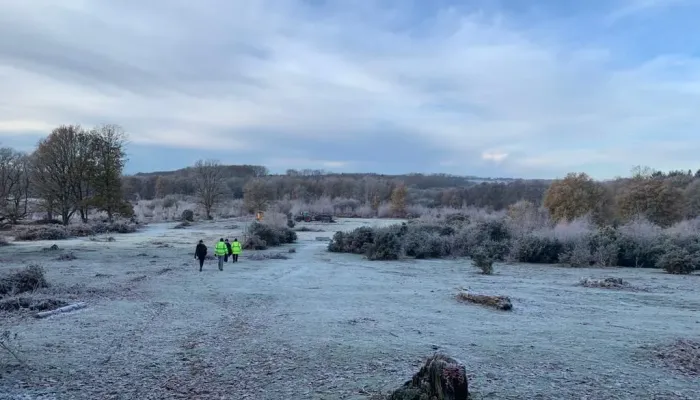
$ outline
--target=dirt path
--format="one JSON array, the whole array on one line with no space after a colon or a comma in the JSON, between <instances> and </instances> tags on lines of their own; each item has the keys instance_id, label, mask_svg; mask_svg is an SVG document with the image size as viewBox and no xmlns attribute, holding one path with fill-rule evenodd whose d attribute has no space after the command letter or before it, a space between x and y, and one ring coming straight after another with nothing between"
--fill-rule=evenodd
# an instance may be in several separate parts
<instances>
[{"instance_id":1,"label":"dirt path","mask_svg":"<svg viewBox=\"0 0 700 400\"><path fill-rule=\"evenodd\" d=\"M639 347L700 333L698 277L674 277L652 271L626 270L576 270L537 266L497 266L497 276L480 276L464 261L367 262L356 256L326 253L325 242L314 241L315 236L331 236L331 232L303 233L289 260L252 261L242 257L240 264L227 264L221 273L211 261L200 274L190 253L196 237L216 241L218 227L201 227L189 231L157 230L108 244L82 241L61 244L77 251L78 261L60 262L37 250L46 244L22 245L14 249L21 261L41 261L56 284L85 283L104 296L92 298L88 309L44 320L18 321L16 328L31 370L7 367L0 383L0 398L85 399L366 399L369 391L395 387L413 374L424 357L441 350L463 361L473 376L471 385L479 399L700 399L698 378L683 377L650 361ZM458 303L452 298L459 287L512 297L516 311L504 314ZM649 292L627 292L575 287L580 276L616 275L653 289ZM160 247L152 242L171 244L175 247ZM8 250L2 250L0 257L9 258ZM45 397L13 397L28 394Z\"/></svg>"}]
</instances>

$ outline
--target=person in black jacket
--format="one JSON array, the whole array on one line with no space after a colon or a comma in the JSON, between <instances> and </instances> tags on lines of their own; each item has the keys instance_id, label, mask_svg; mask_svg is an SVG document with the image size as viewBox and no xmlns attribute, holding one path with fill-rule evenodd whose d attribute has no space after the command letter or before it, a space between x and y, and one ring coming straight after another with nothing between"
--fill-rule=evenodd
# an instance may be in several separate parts
<instances>
[{"instance_id":1,"label":"person in black jacket","mask_svg":"<svg viewBox=\"0 0 700 400\"><path fill-rule=\"evenodd\" d=\"M195 259L199 259L200 271L201 272L207 253L207 248L205 244L204 246L203 240L200 240L196 247L195 254Z\"/></svg>"},{"instance_id":2,"label":"person in black jacket","mask_svg":"<svg viewBox=\"0 0 700 400\"><path fill-rule=\"evenodd\" d=\"M232 255L232 248L228 238L225 241L226 246L227 250L227 253L224 258L224 262L228 262L228 258Z\"/></svg>"}]
</instances>

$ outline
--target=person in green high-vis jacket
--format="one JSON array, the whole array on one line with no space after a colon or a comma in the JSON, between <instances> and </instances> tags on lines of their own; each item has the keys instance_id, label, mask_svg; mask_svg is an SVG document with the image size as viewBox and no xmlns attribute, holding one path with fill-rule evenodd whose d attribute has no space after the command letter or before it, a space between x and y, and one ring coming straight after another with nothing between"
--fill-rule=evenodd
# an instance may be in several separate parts
<instances>
[{"instance_id":1,"label":"person in green high-vis jacket","mask_svg":"<svg viewBox=\"0 0 700 400\"><path fill-rule=\"evenodd\" d=\"M241 243L235 237L233 242L231 242L232 258L232 262L236 262L238 261L238 257L241 253L242 249Z\"/></svg>"},{"instance_id":2,"label":"person in green high-vis jacket","mask_svg":"<svg viewBox=\"0 0 700 400\"><path fill-rule=\"evenodd\" d=\"M221 238L219 242L216 243L215 248L215 254L218 258L218 267L221 272L222 272L225 259L228 253L228 248L223 238Z\"/></svg>"}]
</instances>

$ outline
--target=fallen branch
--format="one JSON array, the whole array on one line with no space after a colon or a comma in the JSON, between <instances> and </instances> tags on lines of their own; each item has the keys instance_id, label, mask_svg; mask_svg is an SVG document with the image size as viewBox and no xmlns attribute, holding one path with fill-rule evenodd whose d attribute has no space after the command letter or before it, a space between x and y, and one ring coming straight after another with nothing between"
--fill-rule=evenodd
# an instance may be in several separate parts
<instances>
[{"instance_id":1,"label":"fallen branch","mask_svg":"<svg viewBox=\"0 0 700 400\"><path fill-rule=\"evenodd\" d=\"M23 365L26 365L26 362L21 358L20 358L18 354L14 351L2 340L0 340L0 347L6 351L11 355L19 362Z\"/></svg>"},{"instance_id":2,"label":"fallen branch","mask_svg":"<svg viewBox=\"0 0 700 400\"><path fill-rule=\"evenodd\" d=\"M492 307L501 310L507 311L512 310L512 304L510 298L503 296L497 296L485 295L473 294L465 292L462 292L457 295L458 300Z\"/></svg>"},{"instance_id":3,"label":"fallen branch","mask_svg":"<svg viewBox=\"0 0 700 400\"><path fill-rule=\"evenodd\" d=\"M76 303L53 310L49 311L40 312L35 315L36 318L45 318L56 314L69 312L87 307L87 305L84 301L79 303Z\"/></svg>"}]
</instances>

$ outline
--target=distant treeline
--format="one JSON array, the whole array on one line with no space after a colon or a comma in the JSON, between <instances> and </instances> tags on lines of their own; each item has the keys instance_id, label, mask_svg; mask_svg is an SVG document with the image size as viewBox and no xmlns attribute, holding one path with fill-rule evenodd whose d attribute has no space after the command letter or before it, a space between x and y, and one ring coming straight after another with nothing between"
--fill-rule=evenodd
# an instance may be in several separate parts
<instances>
[{"instance_id":1,"label":"distant treeline","mask_svg":"<svg viewBox=\"0 0 700 400\"><path fill-rule=\"evenodd\" d=\"M397 189L406 190L400 203L434 208L441 207L459 208L464 207L478 207L496 211L507 210L510 206L523 201L538 207L545 207L555 220L570 220L589 214L600 224L612 224L628 220L636 216L642 216L659 225L666 226L682 220L700 216L700 172L682 171L659 172L646 167L636 167L630 176L602 182L593 180L584 173L572 173L561 179L550 180L496 179L490 180L473 177L442 174L417 174L395 175L367 174L336 174L315 170L296 171L290 169L285 175L270 175L265 167L249 165L221 166L221 185L227 199L244 199L246 193L265 202L292 200L310 203L322 198L339 199L353 199L376 210L380 205L394 202ZM124 176L124 192L129 200L162 198L171 194L197 196L197 181L194 167L176 171Z\"/></svg>"},{"instance_id":2,"label":"distant treeline","mask_svg":"<svg viewBox=\"0 0 700 400\"><path fill-rule=\"evenodd\" d=\"M270 175L266 167L253 165L228 165L221 167L228 196L233 199L243 199L245 185L254 180L264 182L271 201L288 199L310 202L323 197L357 199L366 204L389 202L393 189L402 184L408 188L408 203L433 207L447 206L452 207L472 206L501 210L520 200L527 200L540 205L551 181L537 180L490 179L442 174L420 174L392 175L370 174L337 174L316 170L289 170L283 175ZM162 198L170 194L187 195L196 195L197 185L194 167L174 171L146 173L123 177L125 194L130 200Z\"/></svg>"}]
</instances>

